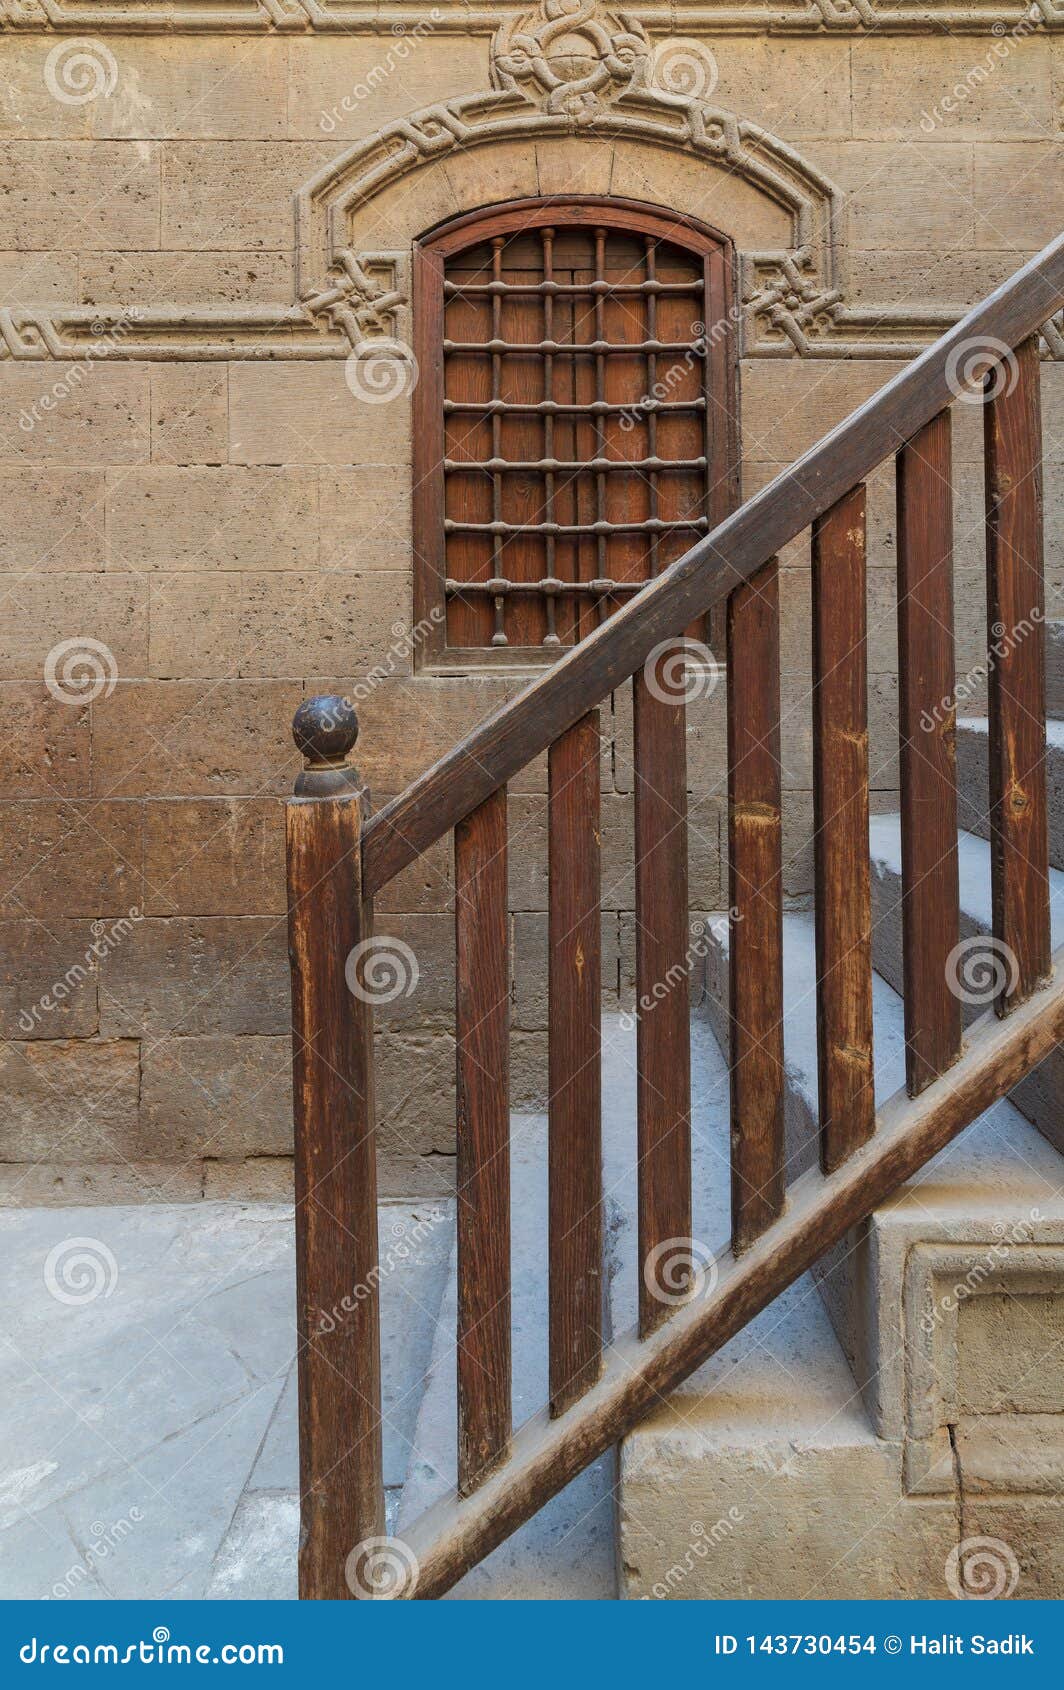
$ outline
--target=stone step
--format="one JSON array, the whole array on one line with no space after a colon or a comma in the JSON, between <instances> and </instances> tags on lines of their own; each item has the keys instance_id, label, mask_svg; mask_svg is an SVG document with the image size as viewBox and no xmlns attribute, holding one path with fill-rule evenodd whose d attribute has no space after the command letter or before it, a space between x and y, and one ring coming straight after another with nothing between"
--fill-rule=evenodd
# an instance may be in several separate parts
<instances>
[{"instance_id":1,"label":"stone step","mask_svg":"<svg viewBox=\"0 0 1064 1690\"><path fill-rule=\"evenodd\" d=\"M614 1599L617 1594L616 1541L616 1453L612 1452L594 1464L472 1572L450 1594L457 1599ZM513 1419L515 1427L541 1410L547 1399L547 1308L545 1292L548 1271L547 1122L543 1115L515 1114L511 1134L511 1228ZM606 1331L619 1331L635 1323L637 1300L637 1190L635 1029L628 1016L609 1014L603 1020L603 1178L606 1207ZM455 1483L456 1417L455 1329L457 1286L453 1260L398 1515L397 1535ZM696 1236L705 1237L718 1220L721 1192L727 1193L727 1109L727 1071L711 1030L701 1019L692 1027L693 1203Z\"/></svg>"},{"instance_id":2,"label":"stone step","mask_svg":"<svg viewBox=\"0 0 1064 1690\"><path fill-rule=\"evenodd\" d=\"M984 1012L995 994L998 976L996 952L977 943L992 930L990 845L985 839L961 831L958 841L961 952L957 960L956 976L961 994L962 1016L965 1026ZM901 822L898 813L872 817L870 826L873 908L873 958L876 969L898 993L903 989L903 973L901 913ZM1057 1050L1015 1088L1010 1099L1059 1151L1064 1151L1064 1052ZM1050 870L1050 907L1053 950L1064 944L1064 872Z\"/></svg>"},{"instance_id":3,"label":"stone step","mask_svg":"<svg viewBox=\"0 0 1064 1690\"><path fill-rule=\"evenodd\" d=\"M949 1428L966 1417L986 1411L988 1368L1002 1355L1015 1383L1009 1412L1025 1424L1038 1410L1039 1371L1005 1305L1013 1291L1039 1297L1047 1332L1064 1331L1064 1167L1058 1152L1039 1136L1011 1102L1002 1099L814 1269L814 1278L864 1397L874 1432L904 1444L907 1489L933 1495L953 1487ZM785 1067L788 1114L788 1178L815 1156L817 1089L814 926L812 914L802 912L784 918ZM878 973L873 980L876 1097L880 1104L904 1084L904 1031L901 998ZM719 1026L726 1014L729 925L724 917L710 920L709 1012ZM959 1283L966 1288L949 1308L947 1287ZM1064 1375L1055 1363L1055 1387L1064 1390ZM1064 1437L1064 1416L1056 1435Z\"/></svg>"},{"instance_id":4,"label":"stone step","mask_svg":"<svg viewBox=\"0 0 1064 1690\"><path fill-rule=\"evenodd\" d=\"M958 807L958 823L962 829L984 839L989 837L988 812L988 722L986 717L962 717L956 723ZM1050 862L1054 868L1064 869L1064 720L1051 717L1047 722L1046 767Z\"/></svg>"}]
</instances>

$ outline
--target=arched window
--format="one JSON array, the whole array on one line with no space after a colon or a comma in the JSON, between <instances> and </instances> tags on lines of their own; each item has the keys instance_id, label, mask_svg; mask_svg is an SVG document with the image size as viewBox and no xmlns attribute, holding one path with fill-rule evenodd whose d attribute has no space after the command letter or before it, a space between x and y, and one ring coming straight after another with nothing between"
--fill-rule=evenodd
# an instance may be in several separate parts
<instances>
[{"instance_id":1,"label":"arched window","mask_svg":"<svg viewBox=\"0 0 1064 1690\"><path fill-rule=\"evenodd\" d=\"M420 374L414 398L415 621L432 631L421 647L421 661L435 668L547 661L591 631L734 507L737 483L734 332L729 243L690 217L630 201L575 196L562 200L525 200L458 217L435 230L415 246L415 348Z\"/></svg>"}]
</instances>

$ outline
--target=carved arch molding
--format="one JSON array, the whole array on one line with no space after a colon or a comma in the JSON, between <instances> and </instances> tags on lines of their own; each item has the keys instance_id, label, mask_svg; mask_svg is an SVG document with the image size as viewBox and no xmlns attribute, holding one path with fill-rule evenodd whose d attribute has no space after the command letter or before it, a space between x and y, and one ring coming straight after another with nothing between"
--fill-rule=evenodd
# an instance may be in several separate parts
<instances>
[{"instance_id":1,"label":"carved arch molding","mask_svg":"<svg viewBox=\"0 0 1064 1690\"><path fill-rule=\"evenodd\" d=\"M910 358L961 315L957 305L848 305L840 239L841 195L792 148L756 124L659 83L654 50L640 13L605 11L593 0L541 0L536 12L506 14L491 38L491 89L427 108L350 147L307 183L296 196L297 299L275 305L173 306L155 308L17 307L0 310L0 359L137 359L210 360L405 357L410 343L409 250L366 250L358 241L359 222L378 194L439 161L492 144L574 138L669 149L742 181L786 216L789 244L770 250L740 250L741 344L745 357ZM0 0L0 20L18 28L88 26L86 11L44 1ZM277 29L300 19L317 29L351 12L305 0L261 0L260 10ZM862 0L820 0L796 11L827 24L827 14L879 28L885 14ZM144 26L155 13L152 0L108 12L92 10L92 28L121 18ZM1044 354L1064 361L1064 314L1043 329ZM1043 27L1064 27L1064 0L1038 0ZM700 7L685 16L685 28L709 15L713 8ZM170 28L181 17L166 2ZM228 8L224 28L243 14ZM924 21L935 11L922 1ZM201 29L208 13L195 11Z\"/></svg>"}]
</instances>

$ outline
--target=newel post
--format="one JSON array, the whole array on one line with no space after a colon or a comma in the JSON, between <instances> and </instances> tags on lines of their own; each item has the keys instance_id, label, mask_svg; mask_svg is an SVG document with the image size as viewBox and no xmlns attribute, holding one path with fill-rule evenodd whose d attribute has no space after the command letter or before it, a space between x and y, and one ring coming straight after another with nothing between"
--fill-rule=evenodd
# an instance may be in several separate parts
<instances>
[{"instance_id":1,"label":"newel post","mask_svg":"<svg viewBox=\"0 0 1064 1690\"><path fill-rule=\"evenodd\" d=\"M292 986L298 1365L301 1517L298 1591L302 1599L337 1599L364 1595L356 1546L384 1533L380 1396L380 1363L372 1007L348 982L356 982L357 949L371 937L372 910L361 896L361 829L364 794L357 771L348 761L359 731L351 701L328 695L305 701L295 715L292 734L306 762L286 811L289 947Z\"/></svg>"}]
</instances>

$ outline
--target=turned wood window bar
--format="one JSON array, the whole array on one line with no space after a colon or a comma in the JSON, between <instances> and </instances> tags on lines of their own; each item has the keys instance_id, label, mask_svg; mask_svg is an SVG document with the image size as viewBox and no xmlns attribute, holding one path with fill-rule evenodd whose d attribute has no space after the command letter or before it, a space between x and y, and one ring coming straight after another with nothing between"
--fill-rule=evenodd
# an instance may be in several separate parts
<instances>
[{"instance_id":1,"label":"turned wood window bar","mask_svg":"<svg viewBox=\"0 0 1064 1690\"><path fill-rule=\"evenodd\" d=\"M345 959L370 936L372 897L443 835L453 833L456 876L458 1127L458 1487L410 1533L402 1595L439 1596L1034 1064L1064 1035L1064 986L1053 980L1048 928L1038 328L1064 305L1063 236L771 485L735 512L365 824L356 776L345 760L358 730L343 700L310 702L296 720L308 766L288 813L294 994L303 1531L300 1590L309 1597L373 1594L373 1541L383 1535L371 1007L345 981ZM714 1281L674 1308L655 1298L648 1268L660 1247L691 1235L684 706L661 692L653 655L716 604L727 600L731 937L733 1237ZM550 1403L515 1434L510 1403L507 782L541 752L548 751L550 895L549 1318ZM959 917L952 695L950 410L959 366L984 371L988 623L1029 632L1003 644L989 681L994 940L1013 958L996 1009L963 1037L949 974ZM599 1061L598 705L630 680L635 693L637 973L638 1021L639 1254L643 1265L638 1328L603 1348ZM813 545L812 625L820 1166L788 1184L783 1160L778 552L810 526ZM865 478L887 457L897 459L906 1090L876 1111L873 1087L865 635ZM325 1336L315 1314L340 1304L354 1284L371 1288Z\"/></svg>"},{"instance_id":2,"label":"turned wood window bar","mask_svg":"<svg viewBox=\"0 0 1064 1690\"><path fill-rule=\"evenodd\" d=\"M575 197L520 201L455 218L416 245L414 256L415 351L421 376L414 395L414 491L416 619L427 635L418 647L422 661L529 663L554 660L561 648L584 638L733 508L736 496L735 409L730 245L696 220L625 200Z\"/></svg>"}]
</instances>

